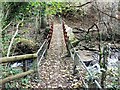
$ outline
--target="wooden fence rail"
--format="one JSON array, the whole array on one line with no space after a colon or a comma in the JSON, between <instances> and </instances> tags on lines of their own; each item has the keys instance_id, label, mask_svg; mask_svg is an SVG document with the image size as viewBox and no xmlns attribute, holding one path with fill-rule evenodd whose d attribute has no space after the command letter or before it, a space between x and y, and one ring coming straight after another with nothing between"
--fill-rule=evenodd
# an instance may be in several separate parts
<instances>
[{"instance_id":1,"label":"wooden fence rail","mask_svg":"<svg viewBox=\"0 0 120 90\"><path fill-rule=\"evenodd\" d=\"M0 58L0 64L3 63L11 62L16 61L24 60L37 58L37 54L36 53L34 54L28 54L15 56L7 57Z\"/></svg>"},{"instance_id":2,"label":"wooden fence rail","mask_svg":"<svg viewBox=\"0 0 120 90\"><path fill-rule=\"evenodd\" d=\"M17 61L21 61L31 59L33 59L37 61L39 67L40 62L45 55L46 55L47 51L47 49L49 49L50 42L52 37L53 29L53 23L52 21L51 28L47 37L48 37L43 43L39 49L38 49L37 53L31 54L20 55L8 57L4 57L0 58L0 64L3 63L7 63ZM16 79L19 78L23 77L32 73L37 72L34 70L28 70L30 71L26 71L22 73L21 73L11 76L9 76L5 78L0 80L0 84L4 84L8 82Z\"/></svg>"},{"instance_id":3,"label":"wooden fence rail","mask_svg":"<svg viewBox=\"0 0 120 90\"><path fill-rule=\"evenodd\" d=\"M10 81L14 80L18 78L20 78L33 73L36 72L34 70L31 70L18 74L11 76L5 78L0 80L0 84L4 84Z\"/></svg>"}]
</instances>

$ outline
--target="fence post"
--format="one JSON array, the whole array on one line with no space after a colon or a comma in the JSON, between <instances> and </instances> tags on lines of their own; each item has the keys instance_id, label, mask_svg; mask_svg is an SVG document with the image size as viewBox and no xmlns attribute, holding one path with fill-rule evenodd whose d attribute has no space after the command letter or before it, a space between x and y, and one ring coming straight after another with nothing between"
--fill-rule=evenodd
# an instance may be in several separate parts
<instances>
[{"instance_id":1,"label":"fence post","mask_svg":"<svg viewBox=\"0 0 120 90\"><path fill-rule=\"evenodd\" d=\"M27 60L23 60L23 65L22 69L23 67L23 72L26 72L28 70L27 65Z\"/></svg>"},{"instance_id":2,"label":"fence post","mask_svg":"<svg viewBox=\"0 0 120 90\"><path fill-rule=\"evenodd\" d=\"M73 76L74 75L77 73L76 66L77 66L76 63L76 55L75 52L73 57L74 57L73 61L74 60L73 72Z\"/></svg>"},{"instance_id":3,"label":"fence post","mask_svg":"<svg viewBox=\"0 0 120 90\"><path fill-rule=\"evenodd\" d=\"M45 52L44 56L46 59L47 53L48 42L46 42L45 45L46 52Z\"/></svg>"},{"instance_id":4,"label":"fence post","mask_svg":"<svg viewBox=\"0 0 120 90\"><path fill-rule=\"evenodd\" d=\"M79 52L75 51L74 52L74 68L76 68L78 64L80 67L82 66L80 65L79 64L80 64L79 60L79 56L78 58L77 53ZM75 70L75 73L77 73L77 70Z\"/></svg>"},{"instance_id":5,"label":"fence post","mask_svg":"<svg viewBox=\"0 0 120 90\"><path fill-rule=\"evenodd\" d=\"M67 34L64 23L63 21L62 25L63 29L64 39L66 46L68 54L68 56L70 56L70 52L71 46L70 47L69 36L68 38Z\"/></svg>"},{"instance_id":6,"label":"fence post","mask_svg":"<svg viewBox=\"0 0 120 90\"><path fill-rule=\"evenodd\" d=\"M53 23L52 21L49 33L47 37L48 41L48 50L49 48L52 37L53 29Z\"/></svg>"}]
</instances>

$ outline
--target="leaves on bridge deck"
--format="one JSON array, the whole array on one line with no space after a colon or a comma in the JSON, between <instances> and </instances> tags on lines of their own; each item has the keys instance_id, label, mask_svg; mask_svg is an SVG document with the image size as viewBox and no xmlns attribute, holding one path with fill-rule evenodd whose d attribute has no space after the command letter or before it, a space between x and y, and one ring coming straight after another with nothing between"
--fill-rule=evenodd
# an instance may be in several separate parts
<instances>
[{"instance_id":1,"label":"leaves on bridge deck","mask_svg":"<svg viewBox=\"0 0 120 90\"><path fill-rule=\"evenodd\" d=\"M47 59L44 60L43 59L39 68L39 73L41 81L40 82L40 86L38 87L43 88L68 88L77 87L81 85L81 82L78 83L80 84L74 84L80 80L78 76L74 77L72 76L73 70L72 72L73 66L73 62L71 58L69 57L67 57L63 58L62 56L67 52L66 50L63 33L62 29L62 25L60 24L55 24L54 27L52 39L51 41L50 48L47 53Z\"/></svg>"}]
</instances>

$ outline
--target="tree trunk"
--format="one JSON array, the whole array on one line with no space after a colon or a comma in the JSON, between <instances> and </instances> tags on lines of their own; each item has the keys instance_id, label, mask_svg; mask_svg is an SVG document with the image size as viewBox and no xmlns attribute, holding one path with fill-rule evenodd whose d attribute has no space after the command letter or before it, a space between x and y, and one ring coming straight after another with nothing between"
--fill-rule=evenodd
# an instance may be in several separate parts
<instances>
[{"instance_id":1,"label":"tree trunk","mask_svg":"<svg viewBox=\"0 0 120 90\"><path fill-rule=\"evenodd\" d=\"M119 18L118 25L118 33L120 36L120 26L119 28L120 24L120 2L119 0L118 7L118 20Z\"/></svg>"},{"instance_id":2,"label":"tree trunk","mask_svg":"<svg viewBox=\"0 0 120 90\"><path fill-rule=\"evenodd\" d=\"M40 19L41 16L40 11L36 17L36 24L35 22L36 26L36 34L38 34L42 33L40 31L41 24L40 26L41 22L41 17ZM38 35L36 35L36 36L37 36Z\"/></svg>"},{"instance_id":3,"label":"tree trunk","mask_svg":"<svg viewBox=\"0 0 120 90\"><path fill-rule=\"evenodd\" d=\"M25 55L21 55L17 56L7 57L0 58L0 63L4 63L16 61L18 61L22 60L20 61L29 59L33 58L37 58L37 54L27 54Z\"/></svg>"},{"instance_id":4,"label":"tree trunk","mask_svg":"<svg viewBox=\"0 0 120 90\"><path fill-rule=\"evenodd\" d=\"M41 16L41 28L43 28L43 30L46 26L46 17L45 16Z\"/></svg>"},{"instance_id":5,"label":"tree trunk","mask_svg":"<svg viewBox=\"0 0 120 90\"><path fill-rule=\"evenodd\" d=\"M1 23L2 21L3 15L2 11L3 11L2 3L0 3L0 18L1 16L0 21ZM2 33L3 30L2 29L2 24L0 23L0 38L1 36L0 41L3 41L1 40L3 39L2 36L3 38ZM0 57L2 57L2 42L1 42L0 43L0 49L1 53L0 51Z\"/></svg>"},{"instance_id":6,"label":"tree trunk","mask_svg":"<svg viewBox=\"0 0 120 90\"><path fill-rule=\"evenodd\" d=\"M108 49L106 45L103 50L103 58L102 67L100 68L104 68L106 71L102 71L101 80L101 84L102 88L105 88L106 75L107 67L107 61L108 63L107 59L108 55Z\"/></svg>"},{"instance_id":7,"label":"tree trunk","mask_svg":"<svg viewBox=\"0 0 120 90\"><path fill-rule=\"evenodd\" d=\"M0 84L4 84L12 80L16 80L15 79L23 77L27 75L35 72L34 70L30 70L26 72L25 72L12 76L10 76L4 79L0 80Z\"/></svg>"},{"instance_id":8,"label":"tree trunk","mask_svg":"<svg viewBox=\"0 0 120 90\"><path fill-rule=\"evenodd\" d=\"M47 23L46 22L45 9L46 11L45 1L44 4L41 9L41 28L45 28Z\"/></svg>"}]
</instances>

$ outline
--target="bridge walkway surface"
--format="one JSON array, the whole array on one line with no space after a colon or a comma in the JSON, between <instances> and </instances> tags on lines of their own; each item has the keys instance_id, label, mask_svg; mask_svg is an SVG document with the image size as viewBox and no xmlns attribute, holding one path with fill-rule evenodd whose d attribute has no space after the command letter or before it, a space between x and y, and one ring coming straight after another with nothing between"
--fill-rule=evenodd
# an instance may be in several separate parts
<instances>
[{"instance_id":1,"label":"bridge walkway surface","mask_svg":"<svg viewBox=\"0 0 120 90\"><path fill-rule=\"evenodd\" d=\"M58 23L57 23L53 25L53 32L51 41L49 49L48 48L46 59L42 60L42 61L39 66L39 72L40 82L40 86L38 87L45 88L71 88L71 87L73 83L73 81L72 81L74 77L72 76L73 68L73 60L69 57L65 57L65 55L67 52L66 46L65 44L63 31L62 24Z\"/></svg>"}]
</instances>

